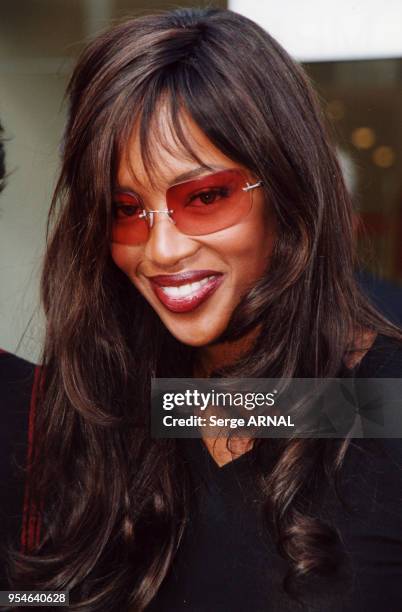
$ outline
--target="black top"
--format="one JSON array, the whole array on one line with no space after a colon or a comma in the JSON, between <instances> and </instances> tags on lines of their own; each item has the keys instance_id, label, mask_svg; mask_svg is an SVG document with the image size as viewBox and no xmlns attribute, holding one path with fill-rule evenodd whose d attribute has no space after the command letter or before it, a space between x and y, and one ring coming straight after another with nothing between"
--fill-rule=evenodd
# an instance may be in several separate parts
<instances>
[{"instance_id":1,"label":"black top","mask_svg":"<svg viewBox=\"0 0 402 612\"><path fill-rule=\"evenodd\" d=\"M402 612L402 439L354 439L350 445L342 471L343 497L349 504L350 510L343 506L332 489L321 491L314 513L338 528L350 561L344 578L333 584L316 582L307 587L302 606L283 591L282 582L288 566L278 553L268 528L264 525L258 488L253 475L252 450L219 468L201 439L181 441L194 484L192 517L171 569L156 597L148 608L150 612L291 612L295 611L322 612ZM353 373L356 378L402 378L402 345L379 335L373 345Z\"/></svg>"},{"instance_id":2,"label":"black top","mask_svg":"<svg viewBox=\"0 0 402 612\"><path fill-rule=\"evenodd\" d=\"M24 498L25 471L28 445L28 424L35 369L34 365L11 354L0 351L0 589L7 589L7 582L3 565L3 548L9 542L16 542L19 538L21 527Z\"/></svg>"},{"instance_id":3,"label":"black top","mask_svg":"<svg viewBox=\"0 0 402 612\"><path fill-rule=\"evenodd\" d=\"M298 604L284 592L282 582L287 570L287 564L278 553L262 515L259 490L256 483L251 451L219 468L201 440L179 440L180 447L190 470L192 484L192 510L185 534L170 570L157 595L147 609L151 612L355 612L402 612L402 439L375 440L357 439L351 442L342 471L343 496L348 502L348 508L341 503L331 488L322 488L314 512L339 530L349 561L347 575L335 584L314 582L304 595L305 604ZM23 498L23 481L16 471L11 450L16 449L18 462L26 455L29 397L35 367L8 355L0 354L0 430L2 436L0 450L1 483L0 512L0 544L4 544L7 537L16 538L20 527ZM402 378L402 345L379 335L352 375L362 378ZM4 573L0 564L0 587L6 588Z\"/></svg>"}]
</instances>

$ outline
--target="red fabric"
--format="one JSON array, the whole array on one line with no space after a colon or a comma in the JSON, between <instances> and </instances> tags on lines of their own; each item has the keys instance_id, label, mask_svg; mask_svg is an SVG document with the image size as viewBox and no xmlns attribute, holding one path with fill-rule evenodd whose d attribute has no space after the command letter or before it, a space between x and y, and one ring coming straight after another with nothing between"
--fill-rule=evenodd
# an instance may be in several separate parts
<instances>
[{"instance_id":1,"label":"red fabric","mask_svg":"<svg viewBox=\"0 0 402 612\"><path fill-rule=\"evenodd\" d=\"M39 386L41 378L41 366L35 366L34 379L32 390L29 414L28 431L27 468L27 473L24 496L21 542L22 552L26 553L34 549L39 544L41 521L38 509L31 498L30 481L29 477L32 466L34 443L36 408Z\"/></svg>"}]
</instances>

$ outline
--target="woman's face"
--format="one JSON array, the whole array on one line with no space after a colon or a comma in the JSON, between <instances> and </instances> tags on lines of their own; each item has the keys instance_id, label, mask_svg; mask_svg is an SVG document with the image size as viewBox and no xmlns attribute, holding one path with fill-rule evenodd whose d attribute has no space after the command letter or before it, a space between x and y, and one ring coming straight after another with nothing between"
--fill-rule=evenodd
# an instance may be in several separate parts
<instances>
[{"instance_id":1,"label":"woman's face","mask_svg":"<svg viewBox=\"0 0 402 612\"><path fill-rule=\"evenodd\" d=\"M154 214L152 227L145 242L138 244L111 243L111 254L114 262L127 276L156 312L166 327L179 341L192 346L204 346L217 340L225 330L232 314L244 295L266 271L275 240L275 224L273 212L268 208L261 187L251 190L253 207L235 225L204 235L189 235L182 233L166 214ZM171 185L184 181L183 176L191 174L192 178L207 175L220 170L233 169L244 170L251 185L259 180L242 166L234 162L214 146L192 120L186 116L186 135L196 153L205 165L215 170L203 168L196 162L177 144L167 128L162 110L157 119L159 131L163 129L164 147L157 144L152 152L156 168L158 168L157 185L151 185L143 165L137 128L133 130L126 154L122 155L118 169L116 190L137 198L146 210L166 210L166 191Z\"/></svg>"}]
</instances>

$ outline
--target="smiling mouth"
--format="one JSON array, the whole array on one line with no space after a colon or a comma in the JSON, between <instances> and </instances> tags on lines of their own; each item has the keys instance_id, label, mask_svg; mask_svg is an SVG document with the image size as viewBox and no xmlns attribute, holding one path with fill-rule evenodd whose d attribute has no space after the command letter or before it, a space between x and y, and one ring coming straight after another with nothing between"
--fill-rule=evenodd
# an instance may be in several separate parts
<instances>
[{"instance_id":1,"label":"smiling mouth","mask_svg":"<svg viewBox=\"0 0 402 612\"><path fill-rule=\"evenodd\" d=\"M154 292L162 304L168 309L173 312L180 313L188 312L194 310L209 298L215 291L223 281L223 275L214 271L204 270L198 271L186 272L175 275L161 275L152 277L148 277Z\"/></svg>"}]
</instances>

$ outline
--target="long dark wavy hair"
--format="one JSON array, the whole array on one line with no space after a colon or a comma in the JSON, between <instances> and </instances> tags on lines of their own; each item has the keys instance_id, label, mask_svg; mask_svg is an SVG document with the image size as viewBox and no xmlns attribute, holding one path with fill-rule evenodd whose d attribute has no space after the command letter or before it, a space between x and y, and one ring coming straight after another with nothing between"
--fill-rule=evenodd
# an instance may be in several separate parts
<instances>
[{"instance_id":1,"label":"long dark wavy hair","mask_svg":"<svg viewBox=\"0 0 402 612\"><path fill-rule=\"evenodd\" d=\"M143 162L152 177L158 176L152 155L155 145L151 123L162 98L167 105L172 129L182 147L194 157L180 118L184 108L213 144L231 159L243 165L263 180L266 197L276 214L278 235L268 272L246 295L236 310L221 340L234 340L259 326L260 332L251 351L219 375L257 377L337 377L346 355L357 349L361 331L370 330L401 338L401 332L375 311L356 285L352 207L318 102L305 74L271 36L253 22L233 12L219 9L185 9L129 20L100 35L85 49L69 84L69 116L63 146L63 165L49 216L48 243L42 279L42 294L47 324L36 426L36 444L30 467L31 494L42 520L41 536L34 549L10 555L11 586L70 591L71 610L144 610L156 593L168 571L181 540L189 513L189 477L177 440L150 439L148 428L151 378L157 376L192 376L196 350L174 339L139 292L113 262L110 253L112 193L118 162L137 118L139 122ZM336 529L312 516L305 505L307 482L329 483L340 470L348 442L314 439L256 440L251 451L260 480L267 522L272 528L280 554L289 562L287 587L312 575L333 577L342 563ZM259 459L265 446L273 458L271 469L265 472Z\"/></svg>"}]
</instances>

